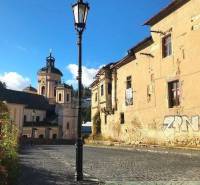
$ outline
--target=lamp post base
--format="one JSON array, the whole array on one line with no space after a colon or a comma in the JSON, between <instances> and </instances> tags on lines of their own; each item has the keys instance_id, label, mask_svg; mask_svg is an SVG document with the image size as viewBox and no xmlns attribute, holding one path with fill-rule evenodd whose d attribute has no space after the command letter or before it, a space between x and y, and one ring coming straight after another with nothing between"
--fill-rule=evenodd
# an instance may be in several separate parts
<instances>
[{"instance_id":1,"label":"lamp post base","mask_svg":"<svg viewBox=\"0 0 200 185\"><path fill-rule=\"evenodd\" d=\"M81 138L79 138L78 140L77 138L76 147L76 167L75 180L78 181L82 181L83 179L83 169L82 165L83 161L83 143Z\"/></svg>"},{"instance_id":2,"label":"lamp post base","mask_svg":"<svg viewBox=\"0 0 200 185\"><path fill-rule=\"evenodd\" d=\"M76 182L81 181L83 181L83 174L81 173L77 174L79 173L75 172L75 180Z\"/></svg>"}]
</instances>

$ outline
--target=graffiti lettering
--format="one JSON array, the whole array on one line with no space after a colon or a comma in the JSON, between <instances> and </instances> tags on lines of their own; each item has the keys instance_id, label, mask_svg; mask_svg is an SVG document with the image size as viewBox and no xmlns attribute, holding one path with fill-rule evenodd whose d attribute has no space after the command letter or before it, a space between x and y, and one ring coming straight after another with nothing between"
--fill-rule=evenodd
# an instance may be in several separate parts
<instances>
[{"instance_id":1,"label":"graffiti lettering","mask_svg":"<svg viewBox=\"0 0 200 185\"><path fill-rule=\"evenodd\" d=\"M191 117L187 116L183 115L185 116L166 116L164 120L163 127L164 125L164 131L166 131L172 129L176 131L177 132L188 132L190 128L193 131L199 131L199 116L193 116Z\"/></svg>"}]
</instances>

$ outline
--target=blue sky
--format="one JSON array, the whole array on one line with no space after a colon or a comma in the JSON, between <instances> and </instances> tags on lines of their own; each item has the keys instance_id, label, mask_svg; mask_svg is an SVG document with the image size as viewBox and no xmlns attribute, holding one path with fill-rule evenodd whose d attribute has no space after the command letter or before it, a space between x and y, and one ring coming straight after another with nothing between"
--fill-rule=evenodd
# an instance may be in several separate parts
<instances>
[{"instance_id":1,"label":"blue sky","mask_svg":"<svg viewBox=\"0 0 200 185\"><path fill-rule=\"evenodd\" d=\"M8 81L7 83L12 84L14 88L19 89L26 85L31 83L33 86L37 86L37 79L36 75L38 70L45 65L45 59L49 52L50 47L53 49L53 54L56 59L56 65L64 74L63 80L71 83L75 83L74 79L77 61L77 44L76 46L77 37L73 23L73 16L71 6L76 0L0 0L0 80ZM142 25L145 21L171 2L171 0L88 0L91 8L90 10L86 29L83 36L83 60L84 70L87 74L84 79L84 81L91 77L100 66L107 63L116 61L122 58L126 53L126 51L142 39L150 34L148 27Z\"/></svg>"}]
</instances>

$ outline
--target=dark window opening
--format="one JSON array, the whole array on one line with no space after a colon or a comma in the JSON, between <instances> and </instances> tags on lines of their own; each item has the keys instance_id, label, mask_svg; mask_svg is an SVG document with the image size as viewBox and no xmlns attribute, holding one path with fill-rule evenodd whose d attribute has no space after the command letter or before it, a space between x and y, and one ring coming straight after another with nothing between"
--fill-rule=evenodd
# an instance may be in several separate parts
<instances>
[{"instance_id":1,"label":"dark window opening","mask_svg":"<svg viewBox=\"0 0 200 185\"><path fill-rule=\"evenodd\" d=\"M56 86L54 89L54 97L56 97Z\"/></svg>"},{"instance_id":2,"label":"dark window opening","mask_svg":"<svg viewBox=\"0 0 200 185\"><path fill-rule=\"evenodd\" d=\"M27 120L27 118L25 114L24 116L24 122L28 121Z\"/></svg>"},{"instance_id":3,"label":"dark window opening","mask_svg":"<svg viewBox=\"0 0 200 185\"><path fill-rule=\"evenodd\" d=\"M112 84L110 83L108 83L108 94L111 95L112 93Z\"/></svg>"},{"instance_id":4,"label":"dark window opening","mask_svg":"<svg viewBox=\"0 0 200 185\"><path fill-rule=\"evenodd\" d=\"M67 102L69 102L69 94L67 94Z\"/></svg>"},{"instance_id":5,"label":"dark window opening","mask_svg":"<svg viewBox=\"0 0 200 185\"><path fill-rule=\"evenodd\" d=\"M38 136L40 137L38 138L43 139L44 137L44 135L42 134Z\"/></svg>"},{"instance_id":6,"label":"dark window opening","mask_svg":"<svg viewBox=\"0 0 200 185\"><path fill-rule=\"evenodd\" d=\"M105 124L107 124L107 115L105 115Z\"/></svg>"},{"instance_id":7,"label":"dark window opening","mask_svg":"<svg viewBox=\"0 0 200 185\"><path fill-rule=\"evenodd\" d=\"M63 100L62 99L62 95L63 94L59 93L59 101Z\"/></svg>"},{"instance_id":8,"label":"dark window opening","mask_svg":"<svg viewBox=\"0 0 200 185\"><path fill-rule=\"evenodd\" d=\"M104 87L105 86L101 85L101 96L105 95L104 94Z\"/></svg>"},{"instance_id":9,"label":"dark window opening","mask_svg":"<svg viewBox=\"0 0 200 185\"><path fill-rule=\"evenodd\" d=\"M53 139L56 139L57 138L57 134L53 134Z\"/></svg>"},{"instance_id":10,"label":"dark window opening","mask_svg":"<svg viewBox=\"0 0 200 185\"><path fill-rule=\"evenodd\" d=\"M69 123L67 123L67 130L69 130Z\"/></svg>"},{"instance_id":11,"label":"dark window opening","mask_svg":"<svg viewBox=\"0 0 200 185\"><path fill-rule=\"evenodd\" d=\"M95 101L96 103L98 99L97 98L97 93L95 93Z\"/></svg>"},{"instance_id":12,"label":"dark window opening","mask_svg":"<svg viewBox=\"0 0 200 185\"><path fill-rule=\"evenodd\" d=\"M41 90L41 94L44 95L45 95L45 86L42 86Z\"/></svg>"},{"instance_id":13,"label":"dark window opening","mask_svg":"<svg viewBox=\"0 0 200 185\"><path fill-rule=\"evenodd\" d=\"M132 77L130 76L128 76L126 82L126 89L128 89L132 88Z\"/></svg>"},{"instance_id":14,"label":"dark window opening","mask_svg":"<svg viewBox=\"0 0 200 185\"><path fill-rule=\"evenodd\" d=\"M123 124L125 123L124 113L120 113L120 123Z\"/></svg>"},{"instance_id":15,"label":"dark window opening","mask_svg":"<svg viewBox=\"0 0 200 185\"><path fill-rule=\"evenodd\" d=\"M173 107L181 105L180 104L180 84L178 80L170 82L168 84L168 94L169 108L173 108Z\"/></svg>"},{"instance_id":16,"label":"dark window opening","mask_svg":"<svg viewBox=\"0 0 200 185\"><path fill-rule=\"evenodd\" d=\"M164 58L171 55L172 53L172 47L171 34L167 35L167 36L163 38L162 42L162 46L163 58Z\"/></svg>"},{"instance_id":17,"label":"dark window opening","mask_svg":"<svg viewBox=\"0 0 200 185\"><path fill-rule=\"evenodd\" d=\"M38 116L36 116L36 122L39 122L40 121L40 117Z\"/></svg>"}]
</instances>

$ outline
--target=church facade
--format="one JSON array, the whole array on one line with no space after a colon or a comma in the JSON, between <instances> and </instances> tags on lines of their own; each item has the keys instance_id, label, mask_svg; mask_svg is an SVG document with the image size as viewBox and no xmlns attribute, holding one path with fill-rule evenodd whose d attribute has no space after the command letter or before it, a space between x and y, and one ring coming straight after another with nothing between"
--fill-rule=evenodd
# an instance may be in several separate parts
<instances>
[{"instance_id":1,"label":"church facade","mask_svg":"<svg viewBox=\"0 0 200 185\"><path fill-rule=\"evenodd\" d=\"M57 139L55 138L64 139L75 139L76 127L77 111L75 98L73 96L73 87L61 82L61 79L63 75L61 71L55 67L55 59L50 52L50 55L46 59L46 66L40 69L37 74L38 80L38 85L37 89L31 86L26 88L22 91L16 91L8 89L2 88L0 90L0 100L7 104L9 111L11 120L13 124L17 125L21 137L30 138L36 138Z\"/></svg>"}]
</instances>

